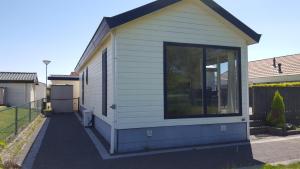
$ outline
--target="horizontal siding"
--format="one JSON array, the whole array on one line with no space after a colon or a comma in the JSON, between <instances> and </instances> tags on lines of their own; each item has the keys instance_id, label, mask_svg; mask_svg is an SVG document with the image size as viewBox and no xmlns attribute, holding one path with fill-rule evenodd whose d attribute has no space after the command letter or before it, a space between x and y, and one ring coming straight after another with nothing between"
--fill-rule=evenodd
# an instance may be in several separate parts
<instances>
[{"instance_id":1,"label":"horizontal siding","mask_svg":"<svg viewBox=\"0 0 300 169\"><path fill-rule=\"evenodd\" d=\"M24 104L29 103L34 96L32 96L33 94L32 89L34 84L18 83L0 83L0 87L5 87L6 89L6 103L10 106L20 106Z\"/></svg>"},{"instance_id":2,"label":"horizontal siding","mask_svg":"<svg viewBox=\"0 0 300 169\"><path fill-rule=\"evenodd\" d=\"M197 0L197 4L192 0L187 0L175 4L149 15L123 25L116 30L117 68L117 125L118 129L149 127L179 125L205 124L227 122L241 122L241 117L217 118L191 119L164 120L163 87L163 41L214 45L227 46L246 47L245 39L222 23L209 12ZM247 53L243 52L243 57L247 57Z\"/></svg>"},{"instance_id":3,"label":"horizontal siding","mask_svg":"<svg viewBox=\"0 0 300 169\"><path fill-rule=\"evenodd\" d=\"M113 81L112 76L113 78L112 57L112 42L110 39L103 43L103 44L97 51L93 56L89 62L87 62L80 72L80 97L82 97L81 93L82 87L81 88L82 75L82 71L86 72L86 67L88 67L88 84L85 82L85 102L83 106L88 109L93 111L94 114L100 119L104 121L109 124L113 123L112 122L112 117L113 111L109 107L109 106L113 104ZM108 83L107 87L108 93L107 92L108 97L108 108L107 117L102 115L102 52L106 47L107 49L107 83ZM86 74L85 77L86 79Z\"/></svg>"}]
</instances>

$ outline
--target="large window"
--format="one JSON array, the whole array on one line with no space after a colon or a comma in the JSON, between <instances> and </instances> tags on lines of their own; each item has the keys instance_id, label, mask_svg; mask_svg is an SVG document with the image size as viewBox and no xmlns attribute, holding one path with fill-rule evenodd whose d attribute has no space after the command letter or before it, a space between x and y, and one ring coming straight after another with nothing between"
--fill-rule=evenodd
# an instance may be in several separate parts
<instances>
[{"instance_id":1,"label":"large window","mask_svg":"<svg viewBox=\"0 0 300 169\"><path fill-rule=\"evenodd\" d=\"M184 118L201 117L224 116L233 116L241 114L240 87L239 73L240 69L240 48L221 47L201 45L170 43L164 43L164 49L165 101L165 118Z\"/></svg>"}]
</instances>

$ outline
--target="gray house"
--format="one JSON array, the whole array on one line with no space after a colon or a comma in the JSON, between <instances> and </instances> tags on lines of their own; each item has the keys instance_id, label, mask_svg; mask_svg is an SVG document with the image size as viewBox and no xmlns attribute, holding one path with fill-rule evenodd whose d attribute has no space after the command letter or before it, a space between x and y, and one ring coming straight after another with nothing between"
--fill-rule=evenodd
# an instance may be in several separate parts
<instances>
[{"instance_id":1,"label":"gray house","mask_svg":"<svg viewBox=\"0 0 300 169\"><path fill-rule=\"evenodd\" d=\"M21 72L0 72L0 87L2 92L1 98L3 106L4 105L14 106L18 106L27 103L44 98L45 98L45 91L46 85L43 83L38 82L38 80L37 73Z\"/></svg>"},{"instance_id":2,"label":"gray house","mask_svg":"<svg viewBox=\"0 0 300 169\"><path fill-rule=\"evenodd\" d=\"M258 43L261 36L240 21L212 0L159 0L146 5L112 17L104 17L98 28L79 61L75 69L80 75L80 86L81 108L92 112L95 118L94 125L110 146L110 153L122 153L164 148L223 143L245 141L249 139L248 90L248 45ZM222 80L220 76L226 72L228 78Z\"/></svg>"}]
</instances>

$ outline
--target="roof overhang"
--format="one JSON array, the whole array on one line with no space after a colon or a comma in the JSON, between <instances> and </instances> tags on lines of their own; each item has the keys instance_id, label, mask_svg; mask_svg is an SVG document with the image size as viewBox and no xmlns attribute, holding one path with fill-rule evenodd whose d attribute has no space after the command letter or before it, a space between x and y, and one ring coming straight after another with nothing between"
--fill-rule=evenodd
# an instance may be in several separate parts
<instances>
[{"instance_id":1,"label":"roof overhang","mask_svg":"<svg viewBox=\"0 0 300 169\"><path fill-rule=\"evenodd\" d=\"M79 79L79 77L64 77L54 76L50 76L49 75L48 80L57 80L72 81L78 81Z\"/></svg>"},{"instance_id":2,"label":"roof overhang","mask_svg":"<svg viewBox=\"0 0 300 169\"><path fill-rule=\"evenodd\" d=\"M0 80L0 83L35 83L36 85L36 81L34 80Z\"/></svg>"},{"instance_id":3,"label":"roof overhang","mask_svg":"<svg viewBox=\"0 0 300 169\"><path fill-rule=\"evenodd\" d=\"M183 0L158 0L151 3L145 5L123 13L112 17L104 17L89 43L87 47L79 60L75 68L75 71L78 72L89 56L94 53L97 48L109 32L114 28L136 19L151 13L159 10L168 6L177 3ZM262 35L257 33L230 13L222 7L212 0L199 0L211 9L217 13L230 23L240 30L246 35L254 41L251 43L258 43Z\"/></svg>"}]
</instances>

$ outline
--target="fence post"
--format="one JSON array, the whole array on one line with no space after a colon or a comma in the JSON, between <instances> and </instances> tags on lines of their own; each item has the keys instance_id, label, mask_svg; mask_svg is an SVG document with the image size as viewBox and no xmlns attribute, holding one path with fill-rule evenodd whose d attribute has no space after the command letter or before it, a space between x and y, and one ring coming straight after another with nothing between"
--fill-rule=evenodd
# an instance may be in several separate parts
<instances>
[{"instance_id":1,"label":"fence post","mask_svg":"<svg viewBox=\"0 0 300 169\"><path fill-rule=\"evenodd\" d=\"M18 107L15 107L15 135L17 135L18 131Z\"/></svg>"},{"instance_id":2,"label":"fence post","mask_svg":"<svg viewBox=\"0 0 300 169\"><path fill-rule=\"evenodd\" d=\"M29 104L29 122L31 122L31 101Z\"/></svg>"}]
</instances>

